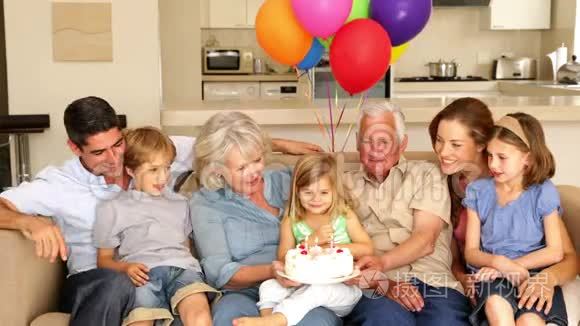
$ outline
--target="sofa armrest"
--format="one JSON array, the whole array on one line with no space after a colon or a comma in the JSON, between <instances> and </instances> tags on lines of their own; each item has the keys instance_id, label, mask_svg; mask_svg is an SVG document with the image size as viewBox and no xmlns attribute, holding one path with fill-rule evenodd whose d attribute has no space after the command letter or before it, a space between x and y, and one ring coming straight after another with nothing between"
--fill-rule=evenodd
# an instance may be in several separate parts
<instances>
[{"instance_id":1,"label":"sofa armrest","mask_svg":"<svg viewBox=\"0 0 580 326\"><path fill-rule=\"evenodd\" d=\"M561 203L564 212L562 217L575 247L577 254L580 254L580 200L579 202L580 194L580 188L578 187L567 185L559 185L557 187L560 195Z\"/></svg>"},{"instance_id":2,"label":"sofa armrest","mask_svg":"<svg viewBox=\"0 0 580 326\"><path fill-rule=\"evenodd\" d=\"M59 294L65 275L65 265L61 262L51 264L47 260L36 257L34 243L23 236L20 232L7 230L0 230L0 277L0 316L2 316L2 325L11 326L20 326L29 325L32 320L41 314L51 311L57 311L59 300Z\"/></svg>"}]
</instances>

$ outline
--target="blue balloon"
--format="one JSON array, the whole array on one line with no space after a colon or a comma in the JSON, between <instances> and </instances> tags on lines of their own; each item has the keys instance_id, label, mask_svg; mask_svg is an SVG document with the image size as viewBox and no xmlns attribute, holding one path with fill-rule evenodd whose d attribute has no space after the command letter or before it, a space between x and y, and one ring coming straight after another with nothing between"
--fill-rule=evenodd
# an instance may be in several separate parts
<instances>
[{"instance_id":1,"label":"blue balloon","mask_svg":"<svg viewBox=\"0 0 580 326\"><path fill-rule=\"evenodd\" d=\"M303 60L296 67L302 70L307 70L312 68L317 65L321 58L325 50L324 46L315 38L314 38L310 49Z\"/></svg>"}]
</instances>

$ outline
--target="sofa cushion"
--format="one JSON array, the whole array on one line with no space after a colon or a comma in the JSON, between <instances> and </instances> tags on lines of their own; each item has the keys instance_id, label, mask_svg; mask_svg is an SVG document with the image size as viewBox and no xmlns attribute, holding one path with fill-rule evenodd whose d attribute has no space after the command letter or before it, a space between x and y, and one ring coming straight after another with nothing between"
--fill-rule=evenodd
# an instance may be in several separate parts
<instances>
[{"instance_id":1,"label":"sofa cushion","mask_svg":"<svg viewBox=\"0 0 580 326\"><path fill-rule=\"evenodd\" d=\"M576 249L577 254L580 253L580 188L568 185L557 186L561 200L561 204L564 209L563 217L562 217Z\"/></svg>"}]
</instances>

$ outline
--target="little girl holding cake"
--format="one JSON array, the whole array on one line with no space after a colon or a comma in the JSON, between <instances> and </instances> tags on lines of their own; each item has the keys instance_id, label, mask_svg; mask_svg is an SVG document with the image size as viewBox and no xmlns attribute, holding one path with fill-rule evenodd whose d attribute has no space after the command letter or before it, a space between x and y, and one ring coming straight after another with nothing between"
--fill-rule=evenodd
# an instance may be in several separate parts
<instances>
[{"instance_id":1,"label":"little girl holding cake","mask_svg":"<svg viewBox=\"0 0 580 326\"><path fill-rule=\"evenodd\" d=\"M278 251L278 260L286 262L285 273L292 278L302 280L306 283L323 283L333 278L348 277L353 271L353 259L373 253L372 241L361 225L356 215L349 207L335 158L327 154L315 154L303 157L296 164L292 181L290 196L280 228L280 243ZM260 287L260 300L257 304L262 317L246 317L235 320L233 325L296 325L311 310L317 307L326 307L341 317L349 314L363 294L359 288L341 283L304 285L293 288L284 288L275 278L262 283Z\"/></svg>"}]
</instances>

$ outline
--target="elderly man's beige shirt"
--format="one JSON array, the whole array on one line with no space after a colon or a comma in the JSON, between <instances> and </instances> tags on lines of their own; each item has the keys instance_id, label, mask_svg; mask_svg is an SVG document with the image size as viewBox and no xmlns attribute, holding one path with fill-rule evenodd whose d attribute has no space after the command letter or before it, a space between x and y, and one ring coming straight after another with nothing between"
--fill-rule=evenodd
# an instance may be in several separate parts
<instances>
[{"instance_id":1,"label":"elderly man's beige shirt","mask_svg":"<svg viewBox=\"0 0 580 326\"><path fill-rule=\"evenodd\" d=\"M368 177L365 171L354 171L345 173L344 183L347 189L358 204L355 209L363 226L373 241L376 255L381 255L407 240L413 231L414 218L413 214L415 210L425 211L440 217L445 222L432 254L419 259L413 263L387 272L388 278L396 280L406 280L415 277L432 286L453 288L463 293L461 285L454 277L451 271L452 255L450 247L451 243L452 229L450 221L450 199L446 178L437 166L431 163L423 161L407 161L402 157L398 164L392 168L386 180L380 184Z\"/></svg>"}]
</instances>

